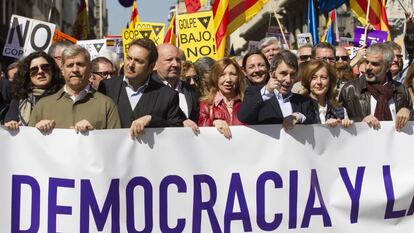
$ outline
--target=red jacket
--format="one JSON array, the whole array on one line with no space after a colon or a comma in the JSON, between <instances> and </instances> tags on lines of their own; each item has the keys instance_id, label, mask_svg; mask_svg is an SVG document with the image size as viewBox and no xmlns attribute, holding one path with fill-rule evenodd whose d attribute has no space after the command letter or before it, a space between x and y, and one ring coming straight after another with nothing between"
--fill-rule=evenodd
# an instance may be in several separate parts
<instances>
[{"instance_id":1,"label":"red jacket","mask_svg":"<svg viewBox=\"0 0 414 233\"><path fill-rule=\"evenodd\" d=\"M240 108L241 104L241 99L235 99L233 103L233 111L231 116L228 111L226 105L222 99L215 98L217 99L212 107L207 101L200 101L200 109L198 121L198 126L213 126L213 121L217 119L225 120L228 125L244 125L244 123L240 122L237 117L237 114Z\"/></svg>"}]
</instances>

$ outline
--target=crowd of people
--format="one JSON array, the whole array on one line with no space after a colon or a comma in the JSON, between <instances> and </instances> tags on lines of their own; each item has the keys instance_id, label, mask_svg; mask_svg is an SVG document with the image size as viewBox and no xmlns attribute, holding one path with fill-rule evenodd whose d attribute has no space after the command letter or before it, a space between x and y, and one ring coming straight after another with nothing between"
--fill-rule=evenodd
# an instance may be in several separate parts
<instances>
[{"instance_id":1,"label":"crowd of people","mask_svg":"<svg viewBox=\"0 0 414 233\"><path fill-rule=\"evenodd\" d=\"M10 65L1 81L1 121L8 130L17 130L22 126L32 126L47 134L55 128L73 128L77 133L97 129L129 128L131 137L136 138L148 127L189 127L196 135L200 133L199 127L213 126L228 139L232 137L230 125L281 124L287 130L294 128L296 124L325 124L331 127L349 127L355 122L365 122L374 129L380 128L380 121L394 121L396 130L401 131L410 119L414 118L412 101L414 97L414 51L408 51L410 61L404 66L402 48L394 42L379 43L359 49L358 53L351 59L347 50L340 46L335 47L325 42L314 45L307 44L294 51L283 49L277 38L264 38L259 44L258 50L249 52L239 59L227 57L216 61L208 57L199 58L196 62L187 61L181 50L172 44L155 45L151 40L143 38L131 42L122 67L118 69L110 57L101 56L91 60L89 52L83 47L64 41L53 44L48 53L35 52ZM414 16L407 15L407 43L414 34ZM407 48L414 47L406 43Z\"/></svg>"}]
</instances>

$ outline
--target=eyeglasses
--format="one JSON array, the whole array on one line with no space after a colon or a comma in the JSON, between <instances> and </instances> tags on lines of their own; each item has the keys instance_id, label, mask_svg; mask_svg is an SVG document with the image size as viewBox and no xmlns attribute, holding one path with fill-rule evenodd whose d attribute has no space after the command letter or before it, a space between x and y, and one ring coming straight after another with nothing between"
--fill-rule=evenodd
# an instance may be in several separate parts
<instances>
[{"instance_id":1,"label":"eyeglasses","mask_svg":"<svg viewBox=\"0 0 414 233\"><path fill-rule=\"evenodd\" d=\"M298 57L300 58L299 59L302 61L306 61L310 60L312 55L302 55Z\"/></svg>"},{"instance_id":2,"label":"eyeglasses","mask_svg":"<svg viewBox=\"0 0 414 233\"><path fill-rule=\"evenodd\" d=\"M334 62L335 61L335 57L317 57L317 59L326 60L324 61L330 62Z\"/></svg>"},{"instance_id":3,"label":"eyeglasses","mask_svg":"<svg viewBox=\"0 0 414 233\"><path fill-rule=\"evenodd\" d=\"M344 61L348 61L349 59L349 57L347 56L336 56L335 59L336 61L340 61L340 60Z\"/></svg>"},{"instance_id":4,"label":"eyeglasses","mask_svg":"<svg viewBox=\"0 0 414 233\"><path fill-rule=\"evenodd\" d=\"M114 74L114 72L91 72L94 74L98 75L104 79L106 79L110 76L113 76Z\"/></svg>"},{"instance_id":5,"label":"eyeglasses","mask_svg":"<svg viewBox=\"0 0 414 233\"><path fill-rule=\"evenodd\" d=\"M29 75L32 77L36 75L40 72L40 70L44 72L48 72L52 69L51 68L49 64L41 64L43 65L34 66L36 67L31 67L29 70Z\"/></svg>"},{"instance_id":6,"label":"eyeglasses","mask_svg":"<svg viewBox=\"0 0 414 233\"><path fill-rule=\"evenodd\" d=\"M197 82L198 80L199 82L200 78L198 75L195 75L191 76L186 76L184 77L187 82L190 82L191 78L192 79Z\"/></svg>"}]
</instances>

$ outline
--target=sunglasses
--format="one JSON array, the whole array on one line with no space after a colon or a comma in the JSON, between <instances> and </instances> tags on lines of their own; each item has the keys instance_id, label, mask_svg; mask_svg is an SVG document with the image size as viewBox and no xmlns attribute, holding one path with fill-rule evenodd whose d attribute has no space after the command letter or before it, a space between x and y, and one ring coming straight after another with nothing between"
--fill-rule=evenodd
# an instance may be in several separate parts
<instances>
[{"instance_id":1,"label":"sunglasses","mask_svg":"<svg viewBox=\"0 0 414 233\"><path fill-rule=\"evenodd\" d=\"M337 56L335 57L336 61L342 60L343 61L348 61L349 59L349 57L347 56Z\"/></svg>"},{"instance_id":2,"label":"sunglasses","mask_svg":"<svg viewBox=\"0 0 414 233\"><path fill-rule=\"evenodd\" d=\"M300 58L299 59L302 61L306 61L310 60L312 55L302 55L298 57Z\"/></svg>"},{"instance_id":3,"label":"sunglasses","mask_svg":"<svg viewBox=\"0 0 414 233\"><path fill-rule=\"evenodd\" d=\"M317 59L319 59L324 60L328 62L332 62L335 61L335 57L317 57Z\"/></svg>"},{"instance_id":4,"label":"sunglasses","mask_svg":"<svg viewBox=\"0 0 414 233\"><path fill-rule=\"evenodd\" d=\"M38 66L32 67L29 69L29 75L32 77L36 75L41 71L45 72L45 73L50 71L51 70L51 66L48 64L43 64Z\"/></svg>"},{"instance_id":5,"label":"sunglasses","mask_svg":"<svg viewBox=\"0 0 414 233\"><path fill-rule=\"evenodd\" d=\"M104 79L106 79L110 76L113 76L114 74L114 72L91 72L94 74L98 75Z\"/></svg>"},{"instance_id":6,"label":"sunglasses","mask_svg":"<svg viewBox=\"0 0 414 233\"><path fill-rule=\"evenodd\" d=\"M190 82L191 78L192 79L196 82L200 80L200 77L198 75L194 75L192 76L186 76L184 77L187 82Z\"/></svg>"}]
</instances>

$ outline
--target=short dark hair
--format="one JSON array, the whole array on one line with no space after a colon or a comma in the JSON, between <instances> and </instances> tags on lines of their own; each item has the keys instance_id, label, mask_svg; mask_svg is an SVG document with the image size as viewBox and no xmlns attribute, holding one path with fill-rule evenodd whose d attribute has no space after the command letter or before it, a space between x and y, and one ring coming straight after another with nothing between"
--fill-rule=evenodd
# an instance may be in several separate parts
<instances>
[{"instance_id":1,"label":"short dark hair","mask_svg":"<svg viewBox=\"0 0 414 233\"><path fill-rule=\"evenodd\" d=\"M143 38L135 40L134 40L128 44L129 48L133 46L138 46L143 48L147 50L149 53L148 57L149 57L148 63L151 64L155 64L158 58L158 53L157 48L154 42L151 40L147 38Z\"/></svg>"},{"instance_id":2,"label":"short dark hair","mask_svg":"<svg viewBox=\"0 0 414 233\"><path fill-rule=\"evenodd\" d=\"M273 57L271 66L270 67L270 71L275 71L278 66L283 62L290 67L296 70L297 72L298 68L298 64L296 55L291 52L287 50L283 50L277 54Z\"/></svg>"},{"instance_id":3,"label":"short dark hair","mask_svg":"<svg viewBox=\"0 0 414 233\"><path fill-rule=\"evenodd\" d=\"M245 55L242 62L242 66L244 70L246 69L246 65L247 61L248 58L253 55L257 55L261 56L264 60L267 68L268 70L270 69L270 65L267 59L263 53L262 54L261 50L254 50L250 52Z\"/></svg>"},{"instance_id":4,"label":"short dark hair","mask_svg":"<svg viewBox=\"0 0 414 233\"><path fill-rule=\"evenodd\" d=\"M312 48L312 57L315 58L316 56L316 50L319 49L331 49L334 54L335 54L335 49L332 44L324 42L321 42L317 44Z\"/></svg>"},{"instance_id":5,"label":"short dark hair","mask_svg":"<svg viewBox=\"0 0 414 233\"><path fill-rule=\"evenodd\" d=\"M111 64L111 65L113 68L114 71L114 66L112 62L108 59L105 57L97 57L95 58L91 61L91 72L97 72L99 68L99 63L104 63Z\"/></svg>"}]
</instances>

